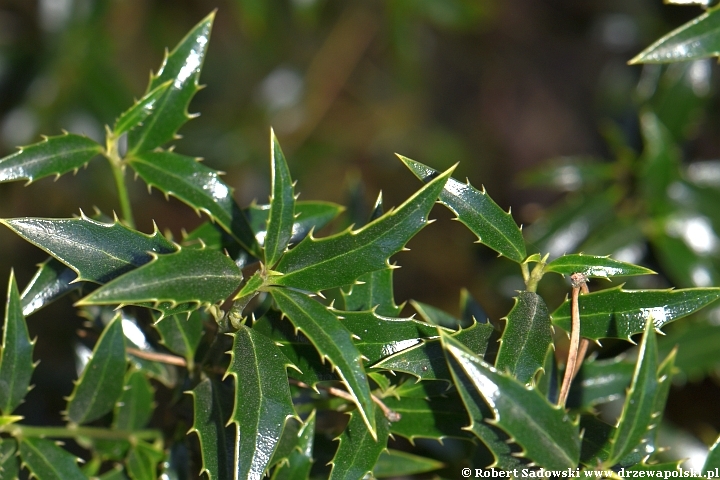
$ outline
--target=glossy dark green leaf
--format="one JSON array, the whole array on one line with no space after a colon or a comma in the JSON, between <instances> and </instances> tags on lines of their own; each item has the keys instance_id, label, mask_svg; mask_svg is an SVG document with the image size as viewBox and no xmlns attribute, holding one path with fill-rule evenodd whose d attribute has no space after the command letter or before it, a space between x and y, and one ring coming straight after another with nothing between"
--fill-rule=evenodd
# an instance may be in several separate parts
<instances>
[{"instance_id":1,"label":"glossy dark green leaf","mask_svg":"<svg viewBox=\"0 0 720 480\"><path fill-rule=\"evenodd\" d=\"M150 261L153 253L163 254L175 251L177 247L164 238L157 230L151 236L128 228L116 221L112 223L104 223L93 220L82 214L80 218L61 219L25 218L8 219L0 221L23 238L42 249L75 271L79 280L85 280L103 284Z\"/></svg>"},{"instance_id":2,"label":"glossy dark green leaf","mask_svg":"<svg viewBox=\"0 0 720 480\"><path fill-rule=\"evenodd\" d=\"M280 438L287 418L295 415L287 379L286 369L290 365L286 358L270 339L243 326L234 335L234 341L231 353L231 361L226 374L235 377L235 404L230 421L236 425L237 431L235 446L235 478L262 479Z\"/></svg>"},{"instance_id":3,"label":"glossy dark green leaf","mask_svg":"<svg viewBox=\"0 0 720 480\"><path fill-rule=\"evenodd\" d=\"M399 421L390 424L391 433L407 438L411 442L418 438L429 438L440 440L447 438L470 438L471 436L464 428L467 424L467 417L462 403L456 394L450 394L446 397L416 398L405 398L387 397L382 400L388 408L401 415Z\"/></svg>"},{"instance_id":4,"label":"glossy dark green leaf","mask_svg":"<svg viewBox=\"0 0 720 480\"><path fill-rule=\"evenodd\" d=\"M384 416L379 407L375 412L375 421L377 438L370 434L361 415L356 411L350 413L351 418L346 428L338 438L339 444L338 449L332 461L332 468L329 480L346 479L357 479L364 478L371 473L381 453L386 450L389 432L389 422Z\"/></svg>"},{"instance_id":5,"label":"glossy dark green leaf","mask_svg":"<svg viewBox=\"0 0 720 480\"><path fill-rule=\"evenodd\" d=\"M462 183L450 177L439 197L440 202L452 211L460 222L466 225L478 238L478 242L487 246L504 256L519 263L525 260L527 255L522 233L509 212L502 210L487 194L484 189L481 192L468 183ZM438 172L420 163L399 155L401 160L416 176L424 182L428 182L437 176Z\"/></svg>"},{"instance_id":6,"label":"glossy dark green leaf","mask_svg":"<svg viewBox=\"0 0 720 480\"><path fill-rule=\"evenodd\" d=\"M150 91L140 99L135 102L133 106L123 113L116 121L113 131L114 135L117 137L142 124L145 119L152 114L157 107L159 102L171 86L173 82L169 80L159 85Z\"/></svg>"},{"instance_id":7,"label":"glossy dark green leaf","mask_svg":"<svg viewBox=\"0 0 720 480\"><path fill-rule=\"evenodd\" d=\"M271 194L266 235L264 241L264 256L267 267L271 269L284 253L289 244L292 234L294 220L295 202L294 188L288 165L274 132L271 132Z\"/></svg>"},{"instance_id":8,"label":"glossy dark green leaf","mask_svg":"<svg viewBox=\"0 0 720 480\"><path fill-rule=\"evenodd\" d=\"M307 237L295 247L285 254L275 268L282 275L270 277L269 281L273 284L292 287L314 292L335 287L350 285L362 275L388 266L388 258L402 249L409 239L427 224L429 212L453 169L441 175L421 189L400 206L356 231L349 229L335 235L318 239Z\"/></svg>"},{"instance_id":9,"label":"glossy dark green leaf","mask_svg":"<svg viewBox=\"0 0 720 480\"><path fill-rule=\"evenodd\" d=\"M595 405L617 399L624 395L631 383L635 367L635 363L619 357L615 357L607 360L592 360L584 362L574 381L569 394L567 403L569 407L576 408L589 409Z\"/></svg>"},{"instance_id":10,"label":"glossy dark green leaf","mask_svg":"<svg viewBox=\"0 0 720 480\"><path fill-rule=\"evenodd\" d=\"M21 302L24 315L28 316L72 291L81 288L83 282L76 282L72 283L77 277L76 273L71 269L54 258L50 257L44 262L39 265L37 271L24 290L21 295Z\"/></svg>"},{"instance_id":11,"label":"glossy dark green leaf","mask_svg":"<svg viewBox=\"0 0 720 480\"><path fill-rule=\"evenodd\" d=\"M198 384L190 393L193 398L193 425L191 430L198 435L202 460L202 469L200 473L206 472L210 480L219 480L233 478L235 452L235 433L233 428L227 426L232 412L233 404L233 392L222 384L206 379Z\"/></svg>"},{"instance_id":12,"label":"glossy dark green leaf","mask_svg":"<svg viewBox=\"0 0 720 480\"><path fill-rule=\"evenodd\" d=\"M366 359L367 363L372 364L383 358L421 343L423 338L437 338L437 327L413 319L384 317L379 315L374 311L359 311L355 312L341 311L335 311L336 315L341 319L343 324L354 336L354 343Z\"/></svg>"},{"instance_id":13,"label":"glossy dark green leaf","mask_svg":"<svg viewBox=\"0 0 720 480\"><path fill-rule=\"evenodd\" d=\"M417 345L405 349L388 357L373 365L373 369L383 369L411 374L423 380L433 380L437 379L450 380L451 378L443 349L438 338L424 341ZM453 337L478 355L483 355L488 347L488 342L494 330L490 324L483 324L477 323L453 334Z\"/></svg>"},{"instance_id":14,"label":"glossy dark green leaf","mask_svg":"<svg viewBox=\"0 0 720 480\"><path fill-rule=\"evenodd\" d=\"M488 315L480 304L475 300L467 289L461 288L460 299L461 323L464 325L470 325L476 321L480 323L488 323Z\"/></svg>"},{"instance_id":15,"label":"glossy dark green leaf","mask_svg":"<svg viewBox=\"0 0 720 480\"><path fill-rule=\"evenodd\" d=\"M0 352L0 412L5 415L10 415L23 401L29 389L34 366L32 357L33 353L33 346L21 308L21 303L14 273L11 272L9 281L2 340L2 348Z\"/></svg>"},{"instance_id":16,"label":"glossy dark green leaf","mask_svg":"<svg viewBox=\"0 0 720 480\"><path fill-rule=\"evenodd\" d=\"M52 175L57 177L68 172L77 170L103 151L102 146L90 139L80 135L66 133L59 136L47 137L41 142L21 148L18 152L0 159L0 182L5 182L25 179L30 183L36 180Z\"/></svg>"},{"instance_id":17,"label":"glossy dark green leaf","mask_svg":"<svg viewBox=\"0 0 720 480\"><path fill-rule=\"evenodd\" d=\"M173 83L155 103L151 114L145 118L142 124L129 132L128 139L129 152L133 154L154 149L175 138L177 131L190 117L187 112L188 105L195 93L199 90L198 81L208 44L214 16L214 11L194 27L166 57L158 73L151 76L148 93L169 80Z\"/></svg>"},{"instance_id":18,"label":"glossy dark green leaf","mask_svg":"<svg viewBox=\"0 0 720 480\"><path fill-rule=\"evenodd\" d=\"M126 431L132 431L144 428L152 416L154 408L154 389L143 372L139 371L132 371L126 376L124 388L115 408L113 423L113 428Z\"/></svg>"},{"instance_id":19,"label":"glossy dark green leaf","mask_svg":"<svg viewBox=\"0 0 720 480\"><path fill-rule=\"evenodd\" d=\"M19 467L17 453L17 444L15 439L5 438L0 438L0 472L3 478L12 479L19 478Z\"/></svg>"},{"instance_id":20,"label":"glossy dark green leaf","mask_svg":"<svg viewBox=\"0 0 720 480\"><path fill-rule=\"evenodd\" d=\"M549 347L546 353L543 371L536 382L536 389L545 396L550 403L557 403L559 395L560 385L561 380L558 369L557 360L555 356L554 344Z\"/></svg>"},{"instance_id":21,"label":"glossy dark green leaf","mask_svg":"<svg viewBox=\"0 0 720 480\"><path fill-rule=\"evenodd\" d=\"M184 315L175 315L165 318L154 325L161 337L161 342L169 349L175 353L184 357L188 364L188 369L192 370L196 350L203 336L203 314L199 311L195 311L188 317Z\"/></svg>"},{"instance_id":22,"label":"glossy dark green leaf","mask_svg":"<svg viewBox=\"0 0 720 480\"><path fill-rule=\"evenodd\" d=\"M316 418L314 409L296 433L294 448L285 458L288 460L276 468L272 476L272 480L285 480L304 479L309 477L310 471L313 464L313 452Z\"/></svg>"},{"instance_id":23,"label":"glossy dark green leaf","mask_svg":"<svg viewBox=\"0 0 720 480\"><path fill-rule=\"evenodd\" d=\"M644 331L645 323L648 318L652 318L654 327L657 331L668 323L692 313L720 298L720 288L700 288L673 290L625 290L620 286L583 295L579 299L579 309L581 324L581 336L595 340L603 338L618 338L629 339L634 334ZM570 299L566 300L552 315L553 323L567 331L570 331Z\"/></svg>"},{"instance_id":24,"label":"glossy dark green leaf","mask_svg":"<svg viewBox=\"0 0 720 480\"><path fill-rule=\"evenodd\" d=\"M156 256L153 261L110 282L79 301L78 305L107 304L135 304L145 302L156 304L167 301L173 306L186 303L194 303L198 305L211 305L222 301L229 297L242 281L242 273L230 258L219 252L207 249L194 249L184 248L172 254Z\"/></svg>"},{"instance_id":25,"label":"glossy dark green leaf","mask_svg":"<svg viewBox=\"0 0 720 480\"><path fill-rule=\"evenodd\" d=\"M720 10L712 9L667 34L655 42L631 60L630 63L665 63L692 60L720 55Z\"/></svg>"},{"instance_id":26,"label":"glossy dark green leaf","mask_svg":"<svg viewBox=\"0 0 720 480\"><path fill-rule=\"evenodd\" d=\"M702 474L706 476L708 472L714 472L718 469L720 469L720 447L717 446L720 444L720 436L710 448L706 459L702 469Z\"/></svg>"},{"instance_id":27,"label":"glossy dark green leaf","mask_svg":"<svg viewBox=\"0 0 720 480\"><path fill-rule=\"evenodd\" d=\"M612 259L607 256L598 256L579 254L568 254L557 258L546 265L545 271L559 273L563 275L571 275L575 273L581 273L588 277L607 278L613 276L625 276L655 274L652 270L643 267Z\"/></svg>"},{"instance_id":28,"label":"glossy dark green leaf","mask_svg":"<svg viewBox=\"0 0 720 480\"><path fill-rule=\"evenodd\" d=\"M122 320L119 314L105 329L96 344L92 356L86 365L68 400L67 411L67 417L72 423L80 424L92 421L111 411L123 392L124 379L127 362L125 354L125 337L123 333Z\"/></svg>"},{"instance_id":29,"label":"glossy dark green leaf","mask_svg":"<svg viewBox=\"0 0 720 480\"><path fill-rule=\"evenodd\" d=\"M611 466L640 446L640 442L649 429L654 415L655 398L658 393L659 383L657 375L658 363L657 343L655 330L652 323L653 321L650 317L646 322L645 330L641 344L632 382L625 401L624 407L611 442L611 450L606 465Z\"/></svg>"},{"instance_id":30,"label":"glossy dark green leaf","mask_svg":"<svg viewBox=\"0 0 720 480\"><path fill-rule=\"evenodd\" d=\"M458 329L461 325L461 320L438 308L432 306L415 300L411 300L410 303L424 321L434 325L452 329Z\"/></svg>"},{"instance_id":31,"label":"glossy dark green leaf","mask_svg":"<svg viewBox=\"0 0 720 480\"><path fill-rule=\"evenodd\" d=\"M132 480L155 480L159 477L157 476L158 464L163 460L164 456L162 451L144 442L138 442L131 446L126 462L128 474Z\"/></svg>"},{"instance_id":32,"label":"glossy dark green leaf","mask_svg":"<svg viewBox=\"0 0 720 480\"><path fill-rule=\"evenodd\" d=\"M373 476L377 478L394 477L407 477L436 470L445 467L443 463L437 460L397 450L389 449L381 453L373 469Z\"/></svg>"},{"instance_id":33,"label":"glossy dark green leaf","mask_svg":"<svg viewBox=\"0 0 720 480\"><path fill-rule=\"evenodd\" d=\"M317 231L325 226L339 215L344 210L343 206L331 202L313 201L295 201L295 216L290 243L295 244L299 242L307 236L313 230ZM263 205L253 204L243 210L259 243L263 245L267 230L267 223L269 216L270 205Z\"/></svg>"},{"instance_id":34,"label":"glossy dark green leaf","mask_svg":"<svg viewBox=\"0 0 720 480\"><path fill-rule=\"evenodd\" d=\"M323 359L327 359L333 366L335 371L341 378L349 393L353 398L371 433L375 435L374 414L374 405L371 398L369 384L363 367L360 353L352 341L350 332L345 328L334 313L323 305L304 294L285 288L272 288L271 294L281 310L299 330L305 334L315 347Z\"/></svg>"},{"instance_id":35,"label":"glossy dark green leaf","mask_svg":"<svg viewBox=\"0 0 720 480\"><path fill-rule=\"evenodd\" d=\"M500 371L508 372L523 384L531 381L537 371L543 368L547 351L552 342L552 328L548 311L542 297L532 292L520 292L511 311L506 318L506 324L497 357L495 367Z\"/></svg>"},{"instance_id":36,"label":"glossy dark green leaf","mask_svg":"<svg viewBox=\"0 0 720 480\"><path fill-rule=\"evenodd\" d=\"M159 189L167 195L175 196L198 212L202 211L208 215L250 252L257 252L257 244L247 219L234 200L231 188L222 181L218 171L207 167L194 158L167 151L156 151L152 152L143 152L127 158L127 162L148 185Z\"/></svg>"},{"instance_id":37,"label":"glossy dark green leaf","mask_svg":"<svg viewBox=\"0 0 720 480\"><path fill-rule=\"evenodd\" d=\"M484 362L481 358L467 350L466 347L449 335L441 333L441 339L450 361L456 362L470 380L474 387L482 396L494 413L493 424L508 433L524 450L524 456L543 468L559 470L576 467L579 460L580 450L580 439L577 421L573 421L564 410L548 403L536 390L528 388L514 379L499 372Z\"/></svg>"},{"instance_id":38,"label":"glossy dark green leaf","mask_svg":"<svg viewBox=\"0 0 720 480\"><path fill-rule=\"evenodd\" d=\"M345 310L367 310L375 308L376 314L392 317L396 317L400 315L401 307L395 304L393 289L393 268L387 266L387 268L368 273L358 278L356 282L348 288L341 291L345 306Z\"/></svg>"},{"instance_id":39,"label":"glossy dark green leaf","mask_svg":"<svg viewBox=\"0 0 720 480\"><path fill-rule=\"evenodd\" d=\"M20 456L23 464L32 474L37 480L86 480L87 478L82 472L77 464L77 458L51 441L39 438L23 437L19 443Z\"/></svg>"}]
</instances>

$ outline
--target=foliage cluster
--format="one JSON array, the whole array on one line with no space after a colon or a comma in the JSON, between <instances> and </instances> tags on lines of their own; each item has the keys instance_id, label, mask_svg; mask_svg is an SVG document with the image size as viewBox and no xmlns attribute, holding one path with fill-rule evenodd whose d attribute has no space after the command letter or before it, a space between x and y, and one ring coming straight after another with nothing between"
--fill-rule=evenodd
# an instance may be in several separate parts
<instances>
[{"instance_id":1,"label":"foliage cluster","mask_svg":"<svg viewBox=\"0 0 720 480\"><path fill-rule=\"evenodd\" d=\"M715 162L683 168L677 146L690 113L673 102L692 79L692 64L671 85L662 84L648 97L641 121L645 150L637 156L616 136L608 135L618 156L614 163L569 161L528 177L535 182L567 187L569 174L581 193L527 233L481 189L402 155L398 158L423 185L400 206L386 210L380 195L368 223L316 238L344 209L329 202L298 200L288 164L276 137L271 133L271 196L268 204L240 208L219 172L167 146L190 117L186 109L197 90L214 16L206 17L168 54L144 95L107 128L105 146L73 133L49 137L0 160L0 181L34 180L75 171L100 155L109 161L117 187L121 218L96 212L71 218L9 218L0 222L50 255L21 293L11 272L0 358L0 472L5 479L31 474L41 480L97 477L107 479L193 478L199 473L212 478L351 478L403 476L433 472L456 478L461 467L500 468L677 470L681 461L665 459L656 436L673 377L701 377L715 367L717 331L710 314L660 339L656 334L669 323L697 312L720 297L715 240L720 218L714 204L720 194L709 173L720 171ZM426 224L436 201L448 208L483 244L520 270L525 284L503 322L489 321L467 291L462 295L461 318L413 300L420 319L403 317L393 295L393 258ZM95 341L66 405L64 426L28 425L16 412L30 388L36 360L25 318L67 294L77 296L76 307L88 321L85 336ZM207 215L209 220L176 242L156 230L151 235L136 230L124 178L130 169L147 184ZM649 244L667 277L695 288L627 289L623 284L586 293L583 282L572 285L573 295L551 310L539 292L547 275L606 279L654 274L637 264ZM637 57L636 62L673 62L717 55L715 28L720 10L711 9L695 21L669 34ZM562 331L596 342L601 357L591 356L576 373L566 402L562 394ZM464 454L455 457L418 448L426 439L445 442ZM626 354L613 356L598 345L615 340L639 344ZM596 407L623 397L620 415L598 417ZM720 450L711 447L704 469L720 467ZM160 414L172 417L171 429L154 426ZM52 441L71 440L66 449Z\"/></svg>"}]
</instances>

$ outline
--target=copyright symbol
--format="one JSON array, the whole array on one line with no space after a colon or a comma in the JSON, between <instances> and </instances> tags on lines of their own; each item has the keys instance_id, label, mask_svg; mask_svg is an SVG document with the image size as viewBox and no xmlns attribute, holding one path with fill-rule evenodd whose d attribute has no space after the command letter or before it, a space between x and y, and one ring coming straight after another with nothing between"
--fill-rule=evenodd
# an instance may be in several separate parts
<instances>
[{"instance_id":1,"label":"copyright symbol","mask_svg":"<svg viewBox=\"0 0 720 480\"><path fill-rule=\"evenodd\" d=\"M472 470L469 468L463 468L461 472L462 476L465 477L469 477L471 476Z\"/></svg>"}]
</instances>

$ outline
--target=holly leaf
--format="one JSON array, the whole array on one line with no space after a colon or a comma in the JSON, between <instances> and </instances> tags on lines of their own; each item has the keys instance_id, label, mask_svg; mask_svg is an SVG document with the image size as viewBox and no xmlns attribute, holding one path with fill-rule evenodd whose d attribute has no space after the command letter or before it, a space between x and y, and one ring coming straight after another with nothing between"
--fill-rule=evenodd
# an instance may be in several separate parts
<instances>
[{"instance_id":1,"label":"holly leaf","mask_svg":"<svg viewBox=\"0 0 720 480\"><path fill-rule=\"evenodd\" d=\"M290 243L295 244L299 242L307 236L313 230L317 231L325 226L339 215L344 210L343 206L331 202L313 201L295 201L295 215ZM267 224L269 216L270 205L259 205L254 203L248 207L244 211L247 218L259 244L263 246L267 232Z\"/></svg>"},{"instance_id":2,"label":"holly leaf","mask_svg":"<svg viewBox=\"0 0 720 480\"><path fill-rule=\"evenodd\" d=\"M635 368L634 363L621 358L616 357L608 360L590 360L584 362L573 383L570 390L567 403L570 408L591 409L594 405L614 400L624 395L631 382Z\"/></svg>"},{"instance_id":3,"label":"holly leaf","mask_svg":"<svg viewBox=\"0 0 720 480\"><path fill-rule=\"evenodd\" d=\"M583 295L579 299L579 310L581 322L581 336L594 340L605 338L620 338L629 340L632 335L644 331L647 318L652 318L654 328L658 330L668 323L692 313L720 298L720 288L696 288L673 290L625 290L620 286ZM570 299L566 300L552 315L553 324L569 332L571 323L570 308Z\"/></svg>"},{"instance_id":4,"label":"holly leaf","mask_svg":"<svg viewBox=\"0 0 720 480\"><path fill-rule=\"evenodd\" d=\"M54 258L50 257L38 266L38 270L30 281L21 295L21 301L23 314L28 316L72 291L81 288L83 284L82 282L73 282L78 277L73 270Z\"/></svg>"},{"instance_id":5,"label":"holly leaf","mask_svg":"<svg viewBox=\"0 0 720 480\"><path fill-rule=\"evenodd\" d=\"M7 438L2 438L0 441L0 473L2 473L4 478L12 479L19 478L19 470L17 454L17 444L15 439Z\"/></svg>"},{"instance_id":6,"label":"holly leaf","mask_svg":"<svg viewBox=\"0 0 720 480\"><path fill-rule=\"evenodd\" d=\"M350 332L345 328L333 312L318 302L304 294L285 288L272 288L270 292L281 311L287 316L297 329L303 333L313 344L322 358L328 360L345 385L372 435L375 435L374 409L367 377L363 367L360 353L352 341Z\"/></svg>"},{"instance_id":7,"label":"holly leaf","mask_svg":"<svg viewBox=\"0 0 720 480\"><path fill-rule=\"evenodd\" d=\"M177 130L191 117L186 110L195 93L200 89L198 81L208 44L215 13L212 12L192 29L169 54L167 54L157 75L152 75L147 91L151 92L168 81L172 83L167 89L155 102L152 112L144 119L143 123L128 133L128 151L131 156L139 152L152 150L175 138Z\"/></svg>"},{"instance_id":8,"label":"holly leaf","mask_svg":"<svg viewBox=\"0 0 720 480\"><path fill-rule=\"evenodd\" d=\"M509 373L522 383L527 383L531 381L537 371L543 368L547 351L552 343L552 328L549 314L542 297L532 292L520 292L512 309L506 317L506 326L501 339L495 366L499 371L504 371Z\"/></svg>"},{"instance_id":9,"label":"holly leaf","mask_svg":"<svg viewBox=\"0 0 720 480\"><path fill-rule=\"evenodd\" d=\"M573 421L564 410L551 404L534 389L529 389L520 382L497 371L451 336L441 332L440 337L449 362L456 362L493 412L494 416L492 423L506 432L522 447L524 456L542 467L555 470L574 469L579 461L580 449L580 438L577 420Z\"/></svg>"},{"instance_id":10,"label":"holly leaf","mask_svg":"<svg viewBox=\"0 0 720 480\"><path fill-rule=\"evenodd\" d=\"M459 319L438 308L432 306L415 300L411 300L410 303L420 316L424 320L430 324L451 329L457 329L464 323Z\"/></svg>"},{"instance_id":11,"label":"holly leaf","mask_svg":"<svg viewBox=\"0 0 720 480\"><path fill-rule=\"evenodd\" d=\"M400 251L409 240L428 223L428 214L453 169L450 169L422 188L399 207L357 230L348 229L338 234L318 239L309 236L285 254L274 269L283 274L268 277L268 284L286 286L314 292L335 287L350 285L362 275L388 266L387 258Z\"/></svg>"},{"instance_id":12,"label":"holly leaf","mask_svg":"<svg viewBox=\"0 0 720 480\"><path fill-rule=\"evenodd\" d=\"M200 311L196 310L188 317L181 315L173 315L165 318L154 325L160 335L162 344L175 353L182 356L186 359L188 370L193 370L195 353L203 335L203 316Z\"/></svg>"},{"instance_id":13,"label":"holly leaf","mask_svg":"<svg viewBox=\"0 0 720 480\"><path fill-rule=\"evenodd\" d=\"M331 463L332 468L329 480L356 478L364 478L371 473L381 453L387 449L387 441L389 433L389 423L379 408L375 412L376 437L369 432L365 425L362 416L356 411L350 413L350 420L347 427L337 439L340 443L337 451Z\"/></svg>"},{"instance_id":14,"label":"holly leaf","mask_svg":"<svg viewBox=\"0 0 720 480\"><path fill-rule=\"evenodd\" d=\"M58 136L46 137L41 142L20 148L18 152L0 159L0 183L25 179L28 185L36 180L52 175L58 177L68 172L77 170L103 151L103 147L94 141L84 136L68 133Z\"/></svg>"},{"instance_id":15,"label":"holly leaf","mask_svg":"<svg viewBox=\"0 0 720 480\"><path fill-rule=\"evenodd\" d=\"M200 473L206 473L210 480L221 480L233 477L234 460L235 436L232 428L227 426L233 407L233 394L230 389L219 383L206 378L197 385L190 393L193 399L193 425L190 432L194 432L198 435L202 460L202 469Z\"/></svg>"},{"instance_id":16,"label":"holly leaf","mask_svg":"<svg viewBox=\"0 0 720 480\"><path fill-rule=\"evenodd\" d=\"M11 272L9 281L1 350L0 351L0 412L4 415L10 415L23 401L29 389L32 374L35 366L32 358L34 342L30 339L25 319L22 312L20 299L14 273Z\"/></svg>"},{"instance_id":17,"label":"holly leaf","mask_svg":"<svg viewBox=\"0 0 720 480\"><path fill-rule=\"evenodd\" d=\"M225 300L242 282L242 273L230 258L219 252L207 249L197 249L183 248L174 253L165 255L156 255L153 261L108 283L80 300L76 305L121 304L138 304L148 302L156 306L167 301L172 307L182 304L211 305Z\"/></svg>"},{"instance_id":18,"label":"holly leaf","mask_svg":"<svg viewBox=\"0 0 720 480\"><path fill-rule=\"evenodd\" d=\"M130 476L134 480L155 480L157 477L157 469L158 465L164 458L164 453L153 446L141 441L131 446L126 462L127 470Z\"/></svg>"},{"instance_id":19,"label":"holly leaf","mask_svg":"<svg viewBox=\"0 0 720 480\"><path fill-rule=\"evenodd\" d=\"M171 86L173 82L169 80L164 83L160 84L134 103L132 107L123 113L116 121L113 131L114 136L117 137L142 124L145 119L152 114L157 107L159 102Z\"/></svg>"},{"instance_id":20,"label":"holly leaf","mask_svg":"<svg viewBox=\"0 0 720 480\"><path fill-rule=\"evenodd\" d=\"M400 315L402 307L396 305L393 292L393 267L388 267L383 269L368 273L358 278L356 282L347 289L342 289L341 292L344 302L345 310L357 310L355 311L375 309L376 314L392 317L396 317Z\"/></svg>"},{"instance_id":21,"label":"holly leaf","mask_svg":"<svg viewBox=\"0 0 720 480\"><path fill-rule=\"evenodd\" d=\"M278 466L273 473L272 480L288 480L308 478L313 464L313 450L316 420L315 410L313 410L303 424L297 431L294 441L294 445L289 454L285 457L287 461Z\"/></svg>"},{"instance_id":22,"label":"holly leaf","mask_svg":"<svg viewBox=\"0 0 720 480\"><path fill-rule=\"evenodd\" d=\"M114 429L126 431L130 431L139 430L145 427L152 415L154 410L154 390L146 376L143 372L135 370L130 372L126 377L124 386L120 398L115 407L114 417L112 425Z\"/></svg>"},{"instance_id":23,"label":"holly leaf","mask_svg":"<svg viewBox=\"0 0 720 480\"><path fill-rule=\"evenodd\" d=\"M270 339L244 326L235 333L231 356L231 361L226 374L235 377L235 405L229 421L236 425L237 431L235 446L235 478L262 479L282 433L283 426L288 418L296 416L287 380L287 367L292 366Z\"/></svg>"},{"instance_id":24,"label":"holly leaf","mask_svg":"<svg viewBox=\"0 0 720 480\"><path fill-rule=\"evenodd\" d=\"M390 433L399 435L413 442L418 438L429 438L441 441L446 438L469 438L470 434L464 430L467 420L463 405L457 395L451 393L444 397L417 398L405 397L398 398L389 396L382 400L389 409L400 415L400 420L390 423Z\"/></svg>"},{"instance_id":25,"label":"holly leaf","mask_svg":"<svg viewBox=\"0 0 720 480\"><path fill-rule=\"evenodd\" d=\"M268 218L266 235L264 241L264 256L267 267L271 269L284 253L289 244L292 234L294 220L295 200L293 183L286 160L273 131L271 131L271 189L270 208Z\"/></svg>"},{"instance_id":26,"label":"holly leaf","mask_svg":"<svg viewBox=\"0 0 720 480\"><path fill-rule=\"evenodd\" d=\"M519 263L523 262L527 255L524 241L521 230L517 225L509 212L503 210L486 194L484 187L481 192L468 183L462 183L450 177L439 196L439 201L453 212L459 221L468 227L478 238L478 243L482 243L502 255ZM421 180L426 183L435 178L440 173L427 166L403 156L398 155L401 161Z\"/></svg>"},{"instance_id":27,"label":"holly leaf","mask_svg":"<svg viewBox=\"0 0 720 480\"><path fill-rule=\"evenodd\" d=\"M4 224L24 239L40 248L73 270L77 275L76 281L90 281L103 284L150 261L153 253L168 253L176 251L176 246L164 238L156 228L152 235L147 235L124 226L117 221L110 223L103 223L90 219L81 212L81 217L65 219L23 218L0 220Z\"/></svg>"},{"instance_id":28,"label":"holly leaf","mask_svg":"<svg viewBox=\"0 0 720 480\"><path fill-rule=\"evenodd\" d=\"M568 254L557 258L546 265L544 269L545 271L558 273L564 275L571 275L575 273L579 273L583 274L587 277L607 278L613 276L626 276L655 274L655 272L643 267L612 259L607 256L598 256L579 254Z\"/></svg>"},{"instance_id":29,"label":"holly leaf","mask_svg":"<svg viewBox=\"0 0 720 480\"><path fill-rule=\"evenodd\" d=\"M440 469L446 465L434 459L420 456L398 450L389 449L381 453L373 469L373 476L377 478L395 477L407 477Z\"/></svg>"},{"instance_id":30,"label":"holly leaf","mask_svg":"<svg viewBox=\"0 0 720 480\"><path fill-rule=\"evenodd\" d=\"M92 356L86 365L68 400L67 409L67 417L69 421L78 424L86 423L101 417L111 411L123 392L124 379L127 362L125 354L125 339L120 315L117 315L107 326L96 343Z\"/></svg>"},{"instance_id":31,"label":"holly leaf","mask_svg":"<svg viewBox=\"0 0 720 480\"><path fill-rule=\"evenodd\" d=\"M19 442L20 456L23 464L30 472L33 476L39 480L84 480L87 478L77 465L77 458L51 441L39 438L27 437L23 437Z\"/></svg>"},{"instance_id":32,"label":"holly leaf","mask_svg":"<svg viewBox=\"0 0 720 480\"><path fill-rule=\"evenodd\" d=\"M149 186L157 188L166 194L174 196L198 212L202 211L215 221L249 252L256 253L259 248L247 219L234 200L231 188L222 181L219 172L204 165L194 158L167 151L141 152L128 157L126 161Z\"/></svg>"},{"instance_id":33,"label":"holly leaf","mask_svg":"<svg viewBox=\"0 0 720 480\"><path fill-rule=\"evenodd\" d=\"M717 446L720 444L720 436L710 448L704 464L702 470L702 474L707 476L707 472L713 472L720 467L720 447Z\"/></svg>"}]
</instances>

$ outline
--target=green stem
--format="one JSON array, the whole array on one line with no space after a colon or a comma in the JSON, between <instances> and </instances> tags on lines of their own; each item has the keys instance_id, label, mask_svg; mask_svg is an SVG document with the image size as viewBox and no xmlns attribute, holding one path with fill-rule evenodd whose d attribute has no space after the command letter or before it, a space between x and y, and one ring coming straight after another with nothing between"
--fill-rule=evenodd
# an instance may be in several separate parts
<instances>
[{"instance_id":1,"label":"green stem","mask_svg":"<svg viewBox=\"0 0 720 480\"><path fill-rule=\"evenodd\" d=\"M527 277L525 277L526 272L528 267L524 264L523 275L525 278L526 287L526 291L535 293L539 282L542 278L544 274L544 269L546 265L549 254L546 254L534 267Z\"/></svg>"},{"instance_id":2,"label":"green stem","mask_svg":"<svg viewBox=\"0 0 720 480\"><path fill-rule=\"evenodd\" d=\"M106 140L106 150L105 154L111 166L115 181L122 215L122 219L127 226L131 228L135 228L135 224L124 175L124 166L122 158L120 156L118 147L119 137L116 137L108 128Z\"/></svg>"},{"instance_id":3,"label":"green stem","mask_svg":"<svg viewBox=\"0 0 720 480\"><path fill-rule=\"evenodd\" d=\"M162 432L158 430L141 430L133 431L113 430L105 428L91 427L85 427L70 425L66 427L39 427L16 424L11 424L0 427L0 432L5 432L10 434L15 437L32 437L71 438L86 437L95 439L112 440L126 440L131 441L144 439L147 440L154 440L162 438Z\"/></svg>"}]
</instances>

